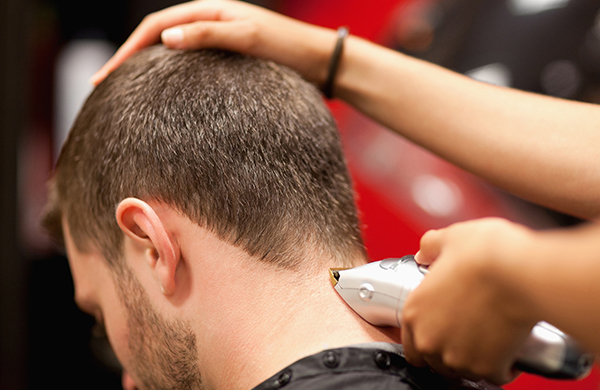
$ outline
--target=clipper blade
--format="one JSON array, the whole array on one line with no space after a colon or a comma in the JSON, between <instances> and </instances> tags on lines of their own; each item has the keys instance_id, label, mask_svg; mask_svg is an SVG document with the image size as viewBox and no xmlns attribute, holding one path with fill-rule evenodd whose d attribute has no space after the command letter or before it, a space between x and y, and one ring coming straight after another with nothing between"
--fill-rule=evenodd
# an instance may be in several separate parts
<instances>
[{"instance_id":1,"label":"clipper blade","mask_svg":"<svg viewBox=\"0 0 600 390\"><path fill-rule=\"evenodd\" d=\"M337 284L339 280L340 276L339 271L342 271L347 269L349 268L330 268L329 270L330 280L332 284L332 285L334 288Z\"/></svg>"}]
</instances>

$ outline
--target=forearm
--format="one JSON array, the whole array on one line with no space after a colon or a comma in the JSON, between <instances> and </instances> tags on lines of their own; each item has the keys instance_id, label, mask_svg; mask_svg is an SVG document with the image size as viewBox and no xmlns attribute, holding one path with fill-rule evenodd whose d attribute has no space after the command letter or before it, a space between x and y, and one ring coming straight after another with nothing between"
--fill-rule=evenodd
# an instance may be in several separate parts
<instances>
[{"instance_id":1,"label":"forearm","mask_svg":"<svg viewBox=\"0 0 600 390\"><path fill-rule=\"evenodd\" d=\"M552 208L586 218L596 217L600 211L600 161L597 150L600 140L600 106L571 102L484 84L428 63L414 59L351 36L347 41L337 81L336 94L341 98L372 118L414 142L430 150L453 163L517 195Z\"/></svg>"},{"instance_id":2,"label":"forearm","mask_svg":"<svg viewBox=\"0 0 600 390\"><path fill-rule=\"evenodd\" d=\"M513 281L507 281L514 288L521 289L525 301L531 303L531 307L537 317L551 323L577 339L588 349L596 353L600 353L600 301L600 284L598 280L600 276L600 225L595 224L575 229L534 233L534 239L523 254L523 264L517 269L513 270Z\"/></svg>"}]
</instances>

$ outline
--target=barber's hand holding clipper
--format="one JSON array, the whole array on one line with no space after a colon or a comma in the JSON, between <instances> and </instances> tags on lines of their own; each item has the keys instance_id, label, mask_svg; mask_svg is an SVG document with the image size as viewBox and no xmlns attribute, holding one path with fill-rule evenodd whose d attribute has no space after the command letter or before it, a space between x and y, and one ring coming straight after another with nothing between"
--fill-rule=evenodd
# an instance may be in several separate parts
<instances>
[{"instance_id":1,"label":"barber's hand holding clipper","mask_svg":"<svg viewBox=\"0 0 600 390\"><path fill-rule=\"evenodd\" d=\"M600 314L597 305L600 288L597 278L600 273L600 256L594 254L600 250L600 226L591 225L571 230L537 232L502 219L490 218L456 224L444 229L428 231L423 237L416 260L423 265L429 265L430 272L408 298L403 310L402 338L407 360L414 365L428 365L442 373L478 379L483 378L499 385L512 380L516 374L512 367L517 355L535 324L542 320L549 322L577 339L589 350L600 351L600 338L595 330L600 324Z\"/></svg>"},{"instance_id":2,"label":"barber's hand holding clipper","mask_svg":"<svg viewBox=\"0 0 600 390\"><path fill-rule=\"evenodd\" d=\"M521 288L525 282L519 271L523 265L518 263L519 248L525 245L530 232L526 229L502 220L489 219L457 224L448 228L426 233L421 240L421 248L415 260L423 265L430 265L428 274L420 285L409 295L403 311L402 340L407 360L417 366L429 365L440 373L463 376L475 379L485 378L491 382L499 384L509 382L515 375L512 368L518 350L528 336L533 326L541 319Z\"/></svg>"}]
</instances>

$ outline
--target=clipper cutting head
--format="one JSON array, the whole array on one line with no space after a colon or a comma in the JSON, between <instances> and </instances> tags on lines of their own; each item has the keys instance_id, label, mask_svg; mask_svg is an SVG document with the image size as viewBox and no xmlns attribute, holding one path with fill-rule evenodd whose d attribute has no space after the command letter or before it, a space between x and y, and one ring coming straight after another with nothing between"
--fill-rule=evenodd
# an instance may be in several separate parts
<instances>
[{"instance_id":1,"label":"clipper cutting head","mask_svg":"<svg viewBox=\"0 0 600 390\"><path fill-rule=\"evenodd\" d=\"M334 288L337 284L339 280L340 276L339 271L342 271L348 269L346 268L330 268L329 270L330 280L332 284L332 285Z\"/></svg>"}]
</instances>

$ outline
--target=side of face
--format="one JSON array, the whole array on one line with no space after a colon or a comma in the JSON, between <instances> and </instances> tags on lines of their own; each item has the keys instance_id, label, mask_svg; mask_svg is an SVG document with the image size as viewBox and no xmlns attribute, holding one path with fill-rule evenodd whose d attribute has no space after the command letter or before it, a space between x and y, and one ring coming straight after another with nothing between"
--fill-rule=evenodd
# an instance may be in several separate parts
<instances>
[{"instance_id":1,"label":"side of face","mask_svg":"<svg viewBox=\"0 0 600 390\"><path fill-rule=\"evenodd\" d=\"M111 271L101 255L97 253L86 253L79 251L74 243L67 223L63 220L63 238L75 289L75 301L81 310L94 317L98 325L105 329L112 347L120 362L125 362L129 360L127 315L125 307L120 299L117 287Z\"/></svg>"},{"instance_id":2,"label":"side of face","mask_svg":"<svg viewBox=\"0 0 600 390\"><path fill-rule=\"evenodd\" d=\"M122 269L116 270L111 268L99 252L83 253L77 249L69 232L68 224L63 220L63 229L67 254L75 286L75 300L81 309L94 317L105 329L109 340L117 357L138 388L143 389L202 389L199 370L197 366L197 353L194 333L183 322L168 319L154 308L145 290L133 271L127 265L127 261Z\"/></svg>"}]
</instances>

